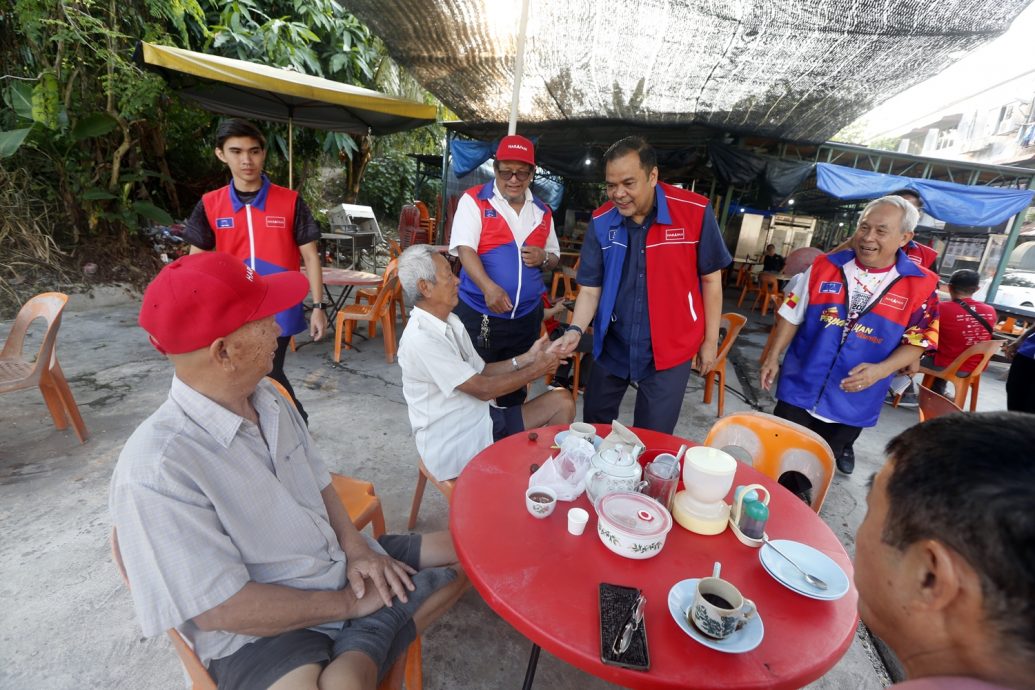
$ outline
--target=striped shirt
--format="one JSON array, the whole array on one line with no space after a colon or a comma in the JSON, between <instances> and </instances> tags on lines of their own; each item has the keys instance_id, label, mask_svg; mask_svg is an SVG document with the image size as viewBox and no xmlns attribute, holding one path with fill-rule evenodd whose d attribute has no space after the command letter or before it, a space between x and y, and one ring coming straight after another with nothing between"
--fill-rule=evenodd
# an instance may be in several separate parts
<instances>
[{"instance_id":1,"label":"striped shirt","mask_svg":"<svg viewBox=\"0 0 1035 690\"><path fill-rule=\"evenodd\" d=\"M129 579L134 606L144 634L152 637L174 626L190 641L203 663L229 655L257 637L221 631L201 631L190 619L223 603L250 581L311 590L338 590L346 583L346 558L333 531L320 493L330 482L330 476L296 410L266 382L260 383L251 399L259 418L258 426L224 408L174 377L167 401L135 430L123 449L111 481L109 505ZM316 627L330 633L342 627L340 622Z\"/></svg>"}]
</instances>

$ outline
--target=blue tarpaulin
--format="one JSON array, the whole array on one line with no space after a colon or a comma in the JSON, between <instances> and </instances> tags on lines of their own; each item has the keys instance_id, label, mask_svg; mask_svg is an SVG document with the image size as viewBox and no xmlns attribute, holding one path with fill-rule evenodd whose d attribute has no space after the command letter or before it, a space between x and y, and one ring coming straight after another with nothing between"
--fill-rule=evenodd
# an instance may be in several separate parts
<instances>
[{"instance_id":1,"label":"blue tarpaulin","mask_svg":"<svg viewBox=\"0 0 1035 690\"><path fill-rule=\"evenodd\" d=\"M463 140L455 139L450 142L451 164L454 175L458 178L462 178L476 170L484 163L492 157L498 147L499 140L488 142L473 140ZM556 212L563 200L564 190L563 184L554 180L543 177L535 177L531 188L534 194ZM533 138L533 143L537 142L537 138Z\"/></svg>"},{"instance_id":2,"label":"blue tarpaulin","mask_svg":"<svg viewBox=\"0 0 1035 690\"><path fill-rule=\"evenodd\" d=\"M915 191L923 201L925 212L938 220L959 225L972 226L994 226L1005 222L1011 217L1027 208L1031 204L1035 191L999 188L986 186L972 186L955 183L875 173L827 163L820 163L816 165L817 185L820 190L840 199L871 199L904 190Z\"/></svg>"}]
</instances>

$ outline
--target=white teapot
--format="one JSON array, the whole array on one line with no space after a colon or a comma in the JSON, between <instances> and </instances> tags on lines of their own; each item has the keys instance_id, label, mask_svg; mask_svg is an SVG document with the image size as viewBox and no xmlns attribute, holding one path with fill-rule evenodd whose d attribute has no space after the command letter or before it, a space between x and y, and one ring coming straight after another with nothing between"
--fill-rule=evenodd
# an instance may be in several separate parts
<instances>
[{"instance_id":1,"label":"white teapot","mask_svg":"<svg viewBox=\"0 0 1035 690\"><path fill-rule=\"evenodd\" d=\"M604 496L611 493L627 491L640 491L648 483L641 481L642 469L631 452L621 445L603 449L592 457L591 466L585 477L587 496L594 505Z\"/></svg>"}]
</instances>

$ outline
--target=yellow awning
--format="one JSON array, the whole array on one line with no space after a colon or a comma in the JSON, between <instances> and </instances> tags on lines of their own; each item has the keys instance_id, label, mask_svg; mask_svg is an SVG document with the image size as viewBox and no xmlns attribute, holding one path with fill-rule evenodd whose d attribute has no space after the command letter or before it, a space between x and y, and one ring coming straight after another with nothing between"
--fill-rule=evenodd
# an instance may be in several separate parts
<instances>
[{"instance_id":1,"label":"yellow awning","mask_svg":"<svg viewBox=\"0 0 1035 690\"><path fill-rule=\"evenodd\" d=\"M385 134L415 128L435 121L437 112L434 106L389 96L372 90L266 65L141 42L137 57L144 65L162 73L181 94L211 111L234 116L293 123L300 126L359 134Z\"/></svg>"}]
</instances>

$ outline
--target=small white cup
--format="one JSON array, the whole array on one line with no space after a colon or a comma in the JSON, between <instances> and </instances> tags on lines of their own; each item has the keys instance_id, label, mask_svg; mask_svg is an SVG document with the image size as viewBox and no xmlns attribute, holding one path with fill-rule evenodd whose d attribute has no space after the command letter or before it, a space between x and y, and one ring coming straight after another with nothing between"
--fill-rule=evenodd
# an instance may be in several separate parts
<instances>
[{"instance_id":1,"label":"small white cup","mask_svg":"<svg viewBox=\"0 0 1035 690\"><path fill-rule=\"evenodd\" d=\"M569 431L570 435L584 439L592 443L594 438L596 435L596 429L592 424L576 422L569 425Z\"/></svg>"},{"instance_id":2,"label":"small white cup","mask_svg":"<svg viewBox=\"0 0 1035 690\"><path fill-rule=\"evenodd\" d=\"M525 496L526 507L529 513L535 517L540 519L548 517L554 511L557 501L557 496L555 491L551 488L544 486L532 486L527 489Z\"/></svg>"},{"instance_id":3,"label":"small white cup","mask_svg":"<svg viewBox=\"0 0 1035 690\"><path fill-rule=\"evenodd\" d=\"M583 534L588 522L589 516L587 511L581 508L570 508L567 514L568 520L568 530L570 534L577 536Z\"/></svg>"}]
</instances>

